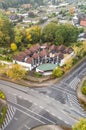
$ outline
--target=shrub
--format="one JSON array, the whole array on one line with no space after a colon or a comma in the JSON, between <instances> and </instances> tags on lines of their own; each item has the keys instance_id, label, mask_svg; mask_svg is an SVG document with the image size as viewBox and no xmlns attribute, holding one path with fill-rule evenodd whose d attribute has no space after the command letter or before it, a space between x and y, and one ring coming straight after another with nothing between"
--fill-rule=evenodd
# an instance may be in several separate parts
<instances>
[{"instance_id":1,"label":"shrub","mask_svg":"<svg viewBox=\"0 0 86 130\"><path fill-rule=\"evenodd\" d=\"M16 51L17 49L17 45L15 43L11 43L11 47L12 51Z\"/></svg>"},{"instance_id":2,"label":"shrub","mask_svg":"<svg viewBox=\"0 0 86 130\"><path fill-rule=\"evenodd\" d=\"M82 94L86 95L86 80L85 80L82 86L81 90Z\"/></svg>"},{"instance_id":3,"label":"shrub","mask_svg":"<svg viewBox=\"0 0 86 130\"><path fill-rule=\"evenodd\" d=\"M7 110L7 106L4 106L2 109L0 116L0 125L2 125L6 116Z\"/></svg>"},{"instance_id":4,"label":"shrub","mask_svg":"<svg viewBox=\"0 0 86 130\"><path fill-rule=\"evenodd\" d=\"M35 72L34 74L35 78L36 76L37 78L42 77L42 74Z\"/></svg>"},{"instance_id":5,"label":"shrub","mask_svg":"<svg viewBox=\"0 0 86 130\"><path fill-rule=\"evenodd\" d=\"M63 71L60 67L56 67L53 71L52 75L58 78L62 76L63 75Z\"/></svg>"},{"instance_id":6,"label":"shrub","mask_svg":"<svg viewBox=\"0 0 86 130\"><path fill-rule=\"evenodd\" d=\"M21 66L17 64L13 64L15 65L11 65L13 66L7 70L6 73L7 76L15 80L23 79L24 78L26 74L26 70Z\"/></svg>"},{"instance_id":7,"label":"shrub","mask_svg":"<svg viewBox=\"0 0 86 130\"><path fill-rule=\"evenodd\" d=\"M82 86L81 90L84 95L86 95L86 86Z\"/></svg>"},{"instance_id":8,"label":"shrub","mask_svg":"<svg viewBox=\"0 0 86 130\"><path fill-rule=\"evenodd\" d=\"M86 119L80 119L80 121L76 123L73 127L73 130L86 130Z\"/></svg>"},{"instance_id":9,"label":"shrub","mask_svg":"<svg viewBox=\"0 0 86 130\"><path fill-rule=\"evenodd\" d=\"M6 99L6 98L3 92L1 90L0 93L0 98L5 99Z\"/></svg>"}]
</instances>

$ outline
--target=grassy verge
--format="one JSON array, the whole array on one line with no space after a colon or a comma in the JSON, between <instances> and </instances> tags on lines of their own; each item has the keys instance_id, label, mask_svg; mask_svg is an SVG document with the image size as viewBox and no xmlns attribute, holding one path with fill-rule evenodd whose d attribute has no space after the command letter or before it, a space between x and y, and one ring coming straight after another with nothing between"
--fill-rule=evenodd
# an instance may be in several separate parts
<instances>
[{"instance_id":1,"label":"grassy verge","mask_svg":"<svg viewBox=\"0 0 86 130\"><path fill-rule=\"evenodd\" d=\"M0 98L2 99L6 99L6 97L4 93L0 90Z\"/></svg>"},{"instance_id":2,"label":"grassy verge","mask_svg":"<svg viewBox=\"0 0 86 130\"><path fill-rule=\"evenodd\" d=\"M0 90L0 100L1 98L0 105L0 110L1 108L0 113L0 127L2 125L5 119L7 111L7 106L5 102L3 101L6 100L6 97L4 93Z\"/></svg>"},{"instance_id":3,"label":"grassy verge","mask_svg":"<svg viewBox=\"0 0 86 130\"><path fill-rule=\"evenodd\" d=\"M65 126L62 125L61 128L64 130L72 130L72 128Z\"/></svg>"},{"instance_id":4,"label":"grassy verge","mask_svg":"<svg viewBox=\"0 0 86 130\"><path fill-rule=\"evenodd\" d=\"M83 95L84 94L86 97L86 80L85 80L82 85L81 91Z\"/></svg>"},{"instance_id":5,"label":"grassy verge","mask_svg":"<svg viewBox=\"0 0 86 130\"><path fill-rule=\"evenodd\" d=\"M84 110L86 111L86 103L79 99L79 102Z\"/></svg>"},{"instance_id":6,"label":"grassy verge","mask_svg":"<svg viewBox=\"0 0 86 130\"><path fill-rule=\"evenodd\" d=\"M0 114L0 127L2 125L5 119L7 111L7 106L4 106L2 109L1 113Z\"/></svg>"}]
</instances>

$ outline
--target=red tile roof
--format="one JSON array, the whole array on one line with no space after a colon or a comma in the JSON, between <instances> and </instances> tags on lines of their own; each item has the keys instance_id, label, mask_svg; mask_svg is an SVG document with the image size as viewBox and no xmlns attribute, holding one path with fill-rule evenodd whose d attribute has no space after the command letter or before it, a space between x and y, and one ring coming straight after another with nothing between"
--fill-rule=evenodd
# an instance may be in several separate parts
<instances>
[{"instance_id":1,"label":"red tile roof","mask_svg":"<svg viewBox=\"0 0 86 130\"><path fill-rule=\"evenodd\" d=\"M56 46L55 45L51 45L49 49L50 49L50 51L56 50Z\"/></svg>"},{"instance_id":2,"label":"red tile roof","mask_svg":"<svg viewBox=\"0 0 86 130\"><path fill-rule=\"evenodd\" d=\"M86 18L85 20L81 20L80 22L80 26L85 26L86 28Z\"/></svg>"},{"instance_id":3,"label":"red tile roof","mask_svg":"<svg viewBox=\"0 0 86 130\"><path fill-rule=\"evenodd\" d=\"M36 49L33 45L29 50L33 53L37 50Z\"/></svg>"},{"instance_id":4,"label":"red tile roof","mask_svg":"<svg viewBox=\"0 0 86 130\"><path fill-rule=\"evenodd\" d=\"M35 59L38 59L39 55L36 53L34 53L32 57Z\"/></svg>"},{"instance_id":5,"label":"red tile roof","mask_svg":"<svg viewBox=\"0 0 86 130\"><path fill-rule=\"evenodd\" d=\"M64 51L65 50L65 46L64 45L60 45L59 47L58 45L58 51Z\"/></svg>"},{"instance_id":6,"label":"red tile roof","mask_svg":"<svg viewBox=\"0 0 86 130\"><path fill-rule=\"evenodd\" d=\"M23 57L26 57L28 55L24 52L21 52L19 55Z\"/></svg>"},{"instance_id":7,"label":"red tile roof","mask_svg":"<svg viewBox=\"0 0 86 130\"><path fill-rule=\"evenodd\" d=\"M71 47L67 47L64 51L64 53L67 53L69 54L74 51L73 50Z\"/></svg>"},{"instance_id":8,"label":"red tile roof","mask_svg":"<svg viewBox=\"0 0 86 130\"><path fill-rule=\"evenodd\" d=\"M38 44L34 45L28 50L31 51L33 53L39 49L40 47L40 45Z\"/></svg>"},{"instance_id":9,"label":"red tile roof","mask_svg":"<svg viewBox=\"0 0 86 130\"><path fill-rule=\"evenodd\" d=\"M34 48L37 50L41 47L39 46L41 45L37 44L33 46L35 47Z\"/></svg>"},{"instance_id":10,"label":"red tile roof","mask_svg":"<svg viewBox=\"0 0 86 130\"><path fill-rule=\"evenodd\" d=\"M24 59L24 57L20 55L16 56L18 55L14 56L14 59L18 61L23 61Z\"/></svg>"},{"instance_id":11,"label":"red tile roof","mask_svg":"<svg viewBox=\"0 0 86 130\"><path fill-rule=\"evenodd\" d=\"M48 43L46 43L42 45L41 48L46 49L50 48L49 47Z\"/></svg>"},{"instance_id":12,"label":"red tile roof","mask_svg":"<svg viewBox=\"0 0 86 130\"><path fill-rule=\"evenodd\" d=\"M49 47L48 43L44 43L43 46L45 46L47 49Z\"/></svg>"},{"instance_id":13,"label":"red tile roof","mask_svg":"<svg viewBox=\"0 0 86 130\"><path fill-rule=\"evenodd\" d=\"M30 63L30 65L33 61L33 60L30 56L26 61L26 63Z\"/></svg>"},{"instance_id":14,"label":"red tile roof","mask_svg":"<svg viewBox=\"0 0 86 130\"><path fill-rule=\"evenodd\" d=\"M59 52L54 55L57 56L62 59L64 58L64 57L63 53Z\"/></svg>"},{"instance_id":15,"label":"red tile roof","mask_svg":"<svg viewBox=\"0 0 86 130\"><path fill-rule=\"evenodd\" d=\"M30 55L31 53L29 49L28 49L23 52L27 55Z\"/></svg>"},{"instance_id":16,"label":"red tile roof","mask_svg":"<svg viewBox=\"0 0 86 130\"><path fill-rule=\"evenodd\" d=\"M45 50L44 50L40 52L39 56L42 57L49 55L47 54L49 53Z\"/></svg>"}]
</instances>

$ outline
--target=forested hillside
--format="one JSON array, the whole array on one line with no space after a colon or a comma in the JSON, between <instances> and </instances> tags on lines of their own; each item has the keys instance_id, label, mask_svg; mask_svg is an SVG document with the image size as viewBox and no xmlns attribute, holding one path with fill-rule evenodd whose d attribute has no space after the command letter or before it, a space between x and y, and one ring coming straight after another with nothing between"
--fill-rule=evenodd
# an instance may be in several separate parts
<instances>
[{"instance_id":1,"label":"forested hillside","mask_svg":"<svg viewBox=\"0 0 86 130\"><path fill-rule=\"evenodd\" d=\"M6 8L11 7L16 7L22 4L28 4L26 3L30 4L35 5L36 2L38 5L42 5L43 4L43 0L0 0L0 8L8 9Z\"/></svg>"}]
</instances>

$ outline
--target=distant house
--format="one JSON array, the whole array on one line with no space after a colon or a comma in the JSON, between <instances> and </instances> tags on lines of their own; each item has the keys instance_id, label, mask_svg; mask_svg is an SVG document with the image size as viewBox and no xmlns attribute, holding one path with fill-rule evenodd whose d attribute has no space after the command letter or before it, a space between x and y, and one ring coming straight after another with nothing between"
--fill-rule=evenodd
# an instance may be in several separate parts
<instances>
[{"instance_id":1,"label":"distant house","mask_svg":"<svg viewBox=\"0 0 86 130\"><path fill-rule=\"evenodd\" d=\"M17 8L8 8L7 10L11 12L12 13L17 13Z\"/></svg>"},{"instance_id":2,"label":"distant house","mask_svg":"<svg viewBox=\"0 0 86 130\"><path fill-rule=\"evenodd\" d=\"M46 43L41 46L38 44L33 45L31 48L24 51L20 53L20 54L13 57L13 61L15 64L15 62L29 69L30 70L31 70L36 67L40 66L42 64L50 64L61 65L61 66L63 65L65 60L64 57L65 53L67 56L68 54L70 58L73 54L74 53L72 48L71 47L67 47L63 45L58 46L54 45L49 45Z\"/></svg>"},{"instance_id":3,"label":"distant house","mask_svg":"<svg viewBox=\"0 0 86 130\"><path fill-rule=\"evenodd\" d=\"M86 40L86 33L80 33L78 37L78 41L82 41Z\"/></svg>"},{"instance_id":4,"label":"distant house","mask_svg":"<svg viewBox=\"0 0 86 130\"><path fill-rule=\"evenodd\" d=\"M80 26L86 27L86 19L82 19L80 22Z\"/></svg>"},{"instance_id":5,"label":"distant house","mask_svg":"<svg viewBox=\"0 0 86 130\"><path fill-rule=\"evenodd\" d=\"M25 20L24 18L22 22L25 23L31 23L35 24L39 23L39 22L38 18L37 20L34 20L29 18L25 18Z\"/></svg>"},{"instance_id":6,"label":"distant house","mask_svg":"<svg viewBox=\"0 0 86 130\"><path fill-rule=\"evenodd\" d=\"M25 9L29 9L33 6L30 4L24 4L21 6Z\"/></svg>"},{"instance_id":7,"label":"distant house","mask_svg":"<svg viewBox=\"0 0 86 130\"><path fill-rule=\"evenodd\" d=\"M78 19L77 15L75 15L72 20L72 22L74 25L79 23L79 19Z\"/></svg>"},{"instance_id":8,"label":"distant house","mask_svg":"<svg viewBox=\"0 0 86 130\"><path fill-rule=\"evenodd\" d=\"M19 18L20 17L16 14L12 14L14 13L10 14L10 16L9 17L12 22L18 22Z\"/></svg>"}]
</instances>

